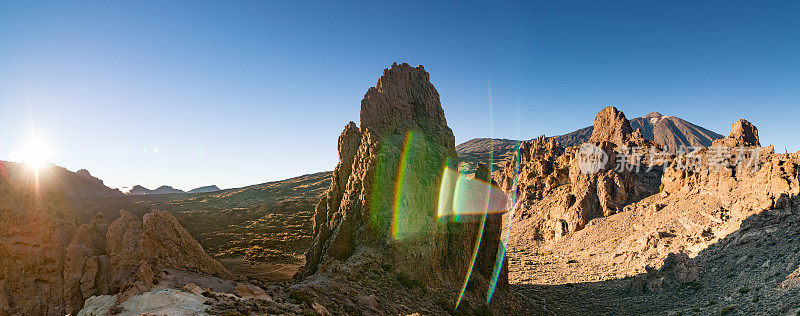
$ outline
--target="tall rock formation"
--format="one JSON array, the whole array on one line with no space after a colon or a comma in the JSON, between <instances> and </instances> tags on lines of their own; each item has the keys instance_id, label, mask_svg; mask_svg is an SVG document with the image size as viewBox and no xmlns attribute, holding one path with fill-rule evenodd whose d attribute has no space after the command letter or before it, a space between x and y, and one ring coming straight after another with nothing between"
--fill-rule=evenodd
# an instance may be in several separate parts
<instances>
[{"instance_id":1,"label":"tall rock formation","mask_svg":"<svg viewBox=\"0 0 800 316\"><path fill-rule=\"evenodd\" d=\"M618 144L622 144L628 140L633 132L633 130L630 123L623 113L614 107L606 107L595 116L594 127L592 135L589 140L591 142L601 142L606 141Z\"/></svg>"},{"instance_id":2,"label":"tall rock formation","mask_svg":"<svg viewBox=\"0 0 800 316\"><path fill-rule=\"evenodd\" d=\"M749 146L760 146L760 141L757 128L750 122L744 119L739 119L732 124L731 131L728 137L714 141L713 146L724 146L728 147Z\"/></svg>"},{"instance_id":3,"label":"tall rock formation","mask_svg":"<svg viewBox=\"0 0 800 316\"><path fill-rule=\"evenodd\" d=\"M398 270L427 285L450 285L462 282L469 266L478 227L478 222L457 223L450 218L437 218L437 211L439 186L445 168L456 169L456 156L453 133L447 125L437 91L429 80L429 75L422 66L412 67L404 63L385 70L375 87L369 89L361 102L360 127L350 121L338 139L339 161L335 169L331 186L316 207L313 244L306 255L306 266L298 274L298 278L324 271L331 260L345 261L354 253L361 250L377 251ZM483 284L491 276L476 271L472 279ZM487 240L500 238L486 235Z\"/></svg>"}]
</instances>

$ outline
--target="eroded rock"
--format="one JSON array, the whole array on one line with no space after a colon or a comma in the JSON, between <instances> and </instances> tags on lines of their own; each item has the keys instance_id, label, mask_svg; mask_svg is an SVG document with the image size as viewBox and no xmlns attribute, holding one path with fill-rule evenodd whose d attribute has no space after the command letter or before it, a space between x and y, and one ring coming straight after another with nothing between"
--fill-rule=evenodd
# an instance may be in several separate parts
<instances>
[{"instance_id":1,"label":"eroded rock","mask_svg":"<svg viewBox=\"0 0 800 316\"><path fill-rule=\"evenodd\" d=\"M316 209L314 242L306 255L306 266L296 276L302 278L325 270L331 260L344 261L360 249L375 249L399 271L426 285L456 284L462 281L467 270L477 232L478 222L457 223L449 220L441 221L437 218L437 201L440 181L445 167L456 169L454 137L445 120L438 93L429 80L429 75L422 66L412 67L407 64L394 64L365 95L361 105L361 127L349 122L339 139L339 160L331 187L322 198ZM482 271L473 274L477 284L485 281L491 276ZM500 238L491 234L483 234L488 239Z\"/></svg>"}]
</instances>

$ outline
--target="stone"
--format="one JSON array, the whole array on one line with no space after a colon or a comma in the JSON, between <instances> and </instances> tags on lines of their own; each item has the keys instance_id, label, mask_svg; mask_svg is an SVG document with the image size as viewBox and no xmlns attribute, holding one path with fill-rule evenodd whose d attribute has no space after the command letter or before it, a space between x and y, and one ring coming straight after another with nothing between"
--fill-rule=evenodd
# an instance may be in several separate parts
<instances>
[{"instance_id":1,"label":"stone","mask_svg":"<svg viewBox=\"0 0 800 316\"><path fill-rule=\"evenodd\" d=\"M243 283L238 283L236 286L235 293L241 298L246 300L249 299L256 299L263 300L272 301L272 298L261 288L254 285Z\"/></svg>"},{"instance_id":2,"label":"stone","mask_svg":"<svg viewBox=\"0 0 800 316\"><path fill-rule=\"evenodd\" d=\"M751 147L761 147L758 130L752 123L744 119L739 119L732 124L729 136L723 139L715 140L712 145L712 146L738 147L742 146Z\"/></svg>"},{"instance_id":3,"label":"stone","mask_svg":"<svg viewBox=\"0 0 800 316\"><path fill-rule=\"evenodd\" d=\"M198 295L200 295L203 293L203 289L197 285L193 283L188 283L190 284L186 284L183 289L188 292Z\"/></svg>"},{"instance_id":4,"label":"stone","mask_svg":"<svg viewBox=\"0 0 800 316\"><path fill-rule=\"evenodd\" d=\"M595 143L607 141L618 144L622 144L629 140L633 131L630 123L623 113L616 108L610 106L605 108L595 116L593 133L589 141Z\"/></svg>"},{"instance_id":5,"label":"stone","mask_svg":"<svg viewBox=\"0 0 800 316\"><path fill-rule=\"evenodd\" d=\"M690 282L694 282L698 280L699 272L699 266L685 253L669 253L662 266L658 270L648 267L647 272L647 285L650 290L655 291L661 291L668 288L673 288Z\"/></svg>"},{"instance_id":6,"label":"stone","mask_svg":"<svg viewBox=\"0 0 800 316\"><path fill-rule=\"evenodd\" d=\"M478 229L477 221L463 222L439 221L437 214L439 185L446 168L457 170L454 136L445 119L438 93L429 80L429 75L422 66L412 67L407 64L393 64L365 95L361 103L360 126L350 121L339 138L339 162L335 168L332 184L315 209L314 240L306 255L306 266L295 275L301 279L325 270L329 263L346 261L360 249L376 250L379 256L392 263L397 270L426 285L442 285L452 288L460 287L468 267ZM491 272L474 273L476 282L488 282ZM499 235L483 234L486 239L499 239Z\"/></svg>"},{"instance_id":7,"label":"stone","mask_svg":"<svg viewBox=\"0 0 800 316\"><path fill-rule=\"evenodd\" d=\"M312 307L319 315L324 316L330 316L331 314L326 307L317 302L312 303Z\"/></svg>"}]
</instances>

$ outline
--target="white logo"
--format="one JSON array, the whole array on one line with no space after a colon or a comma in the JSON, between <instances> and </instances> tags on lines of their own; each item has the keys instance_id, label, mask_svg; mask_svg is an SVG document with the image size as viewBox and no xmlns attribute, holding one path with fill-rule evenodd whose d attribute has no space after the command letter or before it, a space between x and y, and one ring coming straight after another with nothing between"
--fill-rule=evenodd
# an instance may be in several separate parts
<instances>
[{"instance_id":1,"label":"white logo","mask_svg":"<svg viewBox=\"0 0 800 316\"><path fill-rule=\"evenodd\" d=\"M608 154L600 148L593 144L589 143L585 143L580 146L577 154L577 158L580 170L585 174L592 174L597 172L605 167L609 159Z\"/></svg>"}]
</instances>

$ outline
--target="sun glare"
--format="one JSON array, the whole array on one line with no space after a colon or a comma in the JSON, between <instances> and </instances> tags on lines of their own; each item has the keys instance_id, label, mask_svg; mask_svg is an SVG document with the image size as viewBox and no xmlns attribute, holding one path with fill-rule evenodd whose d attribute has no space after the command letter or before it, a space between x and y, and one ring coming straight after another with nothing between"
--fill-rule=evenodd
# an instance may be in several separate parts
<instances>
[{"instance_id":1,"label":"sun glare","mask_svg":"<svg viewBox=\"0 0 800 316\"><path fill-rule=\"evenodd\" d=\"M48 164L53 156L53 151L49 149L46 145L37 139L31 139L25 146L20 154L20 160L32 168L37 169L44 167Z\"/></svg>"}]
</instances>

